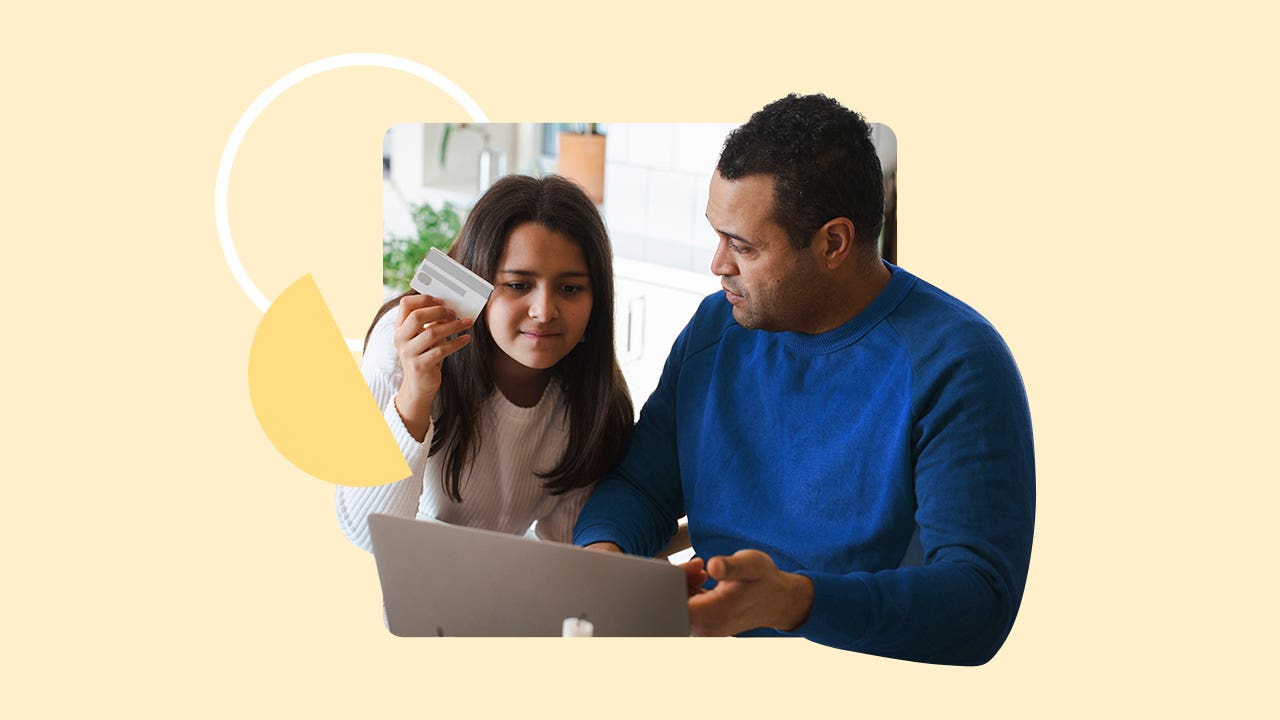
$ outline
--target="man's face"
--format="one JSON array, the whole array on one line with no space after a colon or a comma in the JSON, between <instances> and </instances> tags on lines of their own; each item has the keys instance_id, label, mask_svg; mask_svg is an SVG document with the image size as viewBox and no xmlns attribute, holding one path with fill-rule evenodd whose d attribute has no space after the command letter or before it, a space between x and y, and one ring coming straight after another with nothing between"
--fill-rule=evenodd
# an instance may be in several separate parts
<instances>
[{"instance_id":1,"label":"man's face","mask_svg":"<svg viewBox=\"0 0 1280 720\"><path fill-rule=\"evenodd\" d=\"M718 236L718 246L711 265L712 272L720 277L727 299L733 306L734 319L745 328L772 331L805 331L811 325L814 310L820 307L823 283L814 252L793 248L784 229L773 221L774 180L766 175L749 175L733 181L726 180L717 171L711 179L706 216Z\"/></svg>"}]
</instances>

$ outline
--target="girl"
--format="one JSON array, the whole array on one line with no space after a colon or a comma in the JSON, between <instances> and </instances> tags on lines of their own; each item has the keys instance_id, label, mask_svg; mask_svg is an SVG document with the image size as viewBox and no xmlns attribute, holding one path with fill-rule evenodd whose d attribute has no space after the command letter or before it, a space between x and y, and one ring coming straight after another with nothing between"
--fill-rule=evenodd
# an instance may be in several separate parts
<instances>
[{"instance_id":1,"label":"girl","mask_svg":"<svg viewBox=\"0 0 1280 720\"><path fill-rule=\"evenodd\" d=\"M449 255L495 286L487 305L474 324L456 318L440 301L412 290L380 308L366 338L362 371L413 473L399 482L370 488L338 487L336 502L340 526L354 544L370 550L367 516L376 512L522 534L533 524L537 537L569 543L577 516L593 484L619 461L633 424L633 407L614 352L613 278L610 242L597 210L579 186L561 177L506 176L494 184L474 205Z\"/></svg>"}]
</instances>

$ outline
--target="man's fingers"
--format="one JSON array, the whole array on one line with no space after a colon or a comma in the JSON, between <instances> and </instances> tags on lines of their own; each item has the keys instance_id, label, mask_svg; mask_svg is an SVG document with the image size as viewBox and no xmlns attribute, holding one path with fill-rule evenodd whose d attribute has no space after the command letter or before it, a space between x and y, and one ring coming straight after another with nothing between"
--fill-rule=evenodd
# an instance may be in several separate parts
<instances>
[{"instance_id":1,"label":"man's fingers","mask_svg":"<svg viewBox=\"0 0 1280 720\"><path fill-rule=\"evenodd\" d=\"M767 554L758 550L740 550L729 556L716 556L706 561L706 572L718 582L711 590L689 596L688 605L691 626L695 635L733 635L755 627L795 627L805 619L796 612L783 617L779 614L780 590L784 593L788 592L781 572Z\"/></svg>"},{"instance_id":2,"label":"man's fingers","mask_svg":"<svg viewBox=\"0 0 1280 720\"><path fill-rule=\"evenodd\" d=\"M722 636L730 634L724 626L725 618L727 614L727 604L722 591L713 590L693 595L688 598L688 610L690 619L691 633L697 636Z\"/></svg>"},{"instance_id":3,"label":"man's fingers","mask_svg":"<svg viewBox=\"0 0 1280 720\"><path fill-rule=\"evenodd\" d=\"M706 582L708 575L704 568L703 562L701 558L695 557L688 561L680 565L685 572L687 588L690 595L696 594L702 592L701 586Z\"/></svg>"},{"instance_id":4,"label":"man's fingers","mask_svg":"<svg viewBox=\"0 0 1280 720\"><path fill-rule=\"evenodd\" d=\"M757 550L739 550L731 556L717 556L710 559L706 567L708 574L719 582L728 581L747 581L759 579L766 574L773 564L767 555Z\"/></svg>"},{"instance_id":5,"label":"man's fingers","mask_svg":"<svg viewBox=\"0 0 1280 720\"><path fill-rule=\"evenodd\" d=\"M716 578L721 582L709 590L701 590L691 594L688 600L688 609L692 634L699 636L724 636L732 634L731 624L738 619L743 586L724 582L727 578ZM734 557L718 556L707 561L707 567L731 572ZM712 578L717 576L711 572Z\"/></svg>"}]
</instances>

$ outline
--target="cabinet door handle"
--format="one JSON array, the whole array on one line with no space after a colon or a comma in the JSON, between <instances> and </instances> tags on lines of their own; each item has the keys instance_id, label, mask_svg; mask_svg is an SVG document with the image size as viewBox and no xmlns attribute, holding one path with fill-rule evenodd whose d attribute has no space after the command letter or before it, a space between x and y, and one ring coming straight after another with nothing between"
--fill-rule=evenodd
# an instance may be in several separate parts
<instances>
[{"instance_id":1,"label":"cabinet door handle","mask_svg":"<svg viewBox=\"0 0 1280 720\"><path fill-rule=\"evenodd\" d=\"M645 299L643 295L629 301L627 306L626 327L622 329L625 337L624 352L624 360L630 361L639 360L643 356L644 341Z\"/></svg>"}]
</instances>

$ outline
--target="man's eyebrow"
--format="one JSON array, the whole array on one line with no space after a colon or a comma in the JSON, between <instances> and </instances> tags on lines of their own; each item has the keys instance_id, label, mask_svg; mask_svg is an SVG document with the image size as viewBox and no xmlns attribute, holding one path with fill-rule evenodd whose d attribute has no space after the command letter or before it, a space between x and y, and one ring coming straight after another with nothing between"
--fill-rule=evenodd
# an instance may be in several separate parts
<instances>
[{"instance_id":1,"label":"man's eyebrow","mask_svg":"<svg viewBox=\"0 0 1280 720\"><path fill-rule=\"evenodd\" d=\"M501 274L507 274L525 277L539 277L539 273L530 270L512 269L499 269L497 272ZM588 271L568 271L554 275L558 278L573 277L589 277Z\"/></svg>"},{"instance_id":2,"label":"man's eyebrow","mask_svg":"<svg viewBox=\"0 0 1280 720\"><path fill-rule=\"evenodd\" d=\"M720 234L733 239L741 243L749 245L757 245L753 241L734 233L729 232L715 227L708 217L707 219L714 231Z\"/></svg>"}]
</instances>

